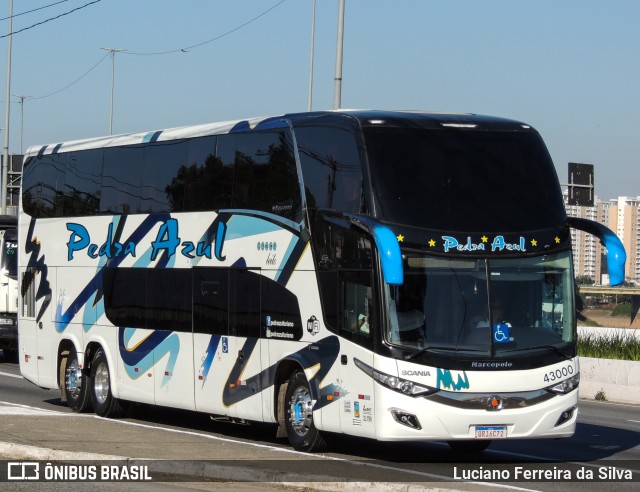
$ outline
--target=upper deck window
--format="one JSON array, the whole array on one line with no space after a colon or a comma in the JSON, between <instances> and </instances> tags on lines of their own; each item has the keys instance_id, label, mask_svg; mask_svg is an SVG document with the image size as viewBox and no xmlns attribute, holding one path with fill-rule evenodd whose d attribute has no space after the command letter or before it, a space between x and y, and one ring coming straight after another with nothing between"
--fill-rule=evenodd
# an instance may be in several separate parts
<instances>
[{"instance_id":1,"label":"upper deck window","mask_svg":"<svg viewBox=\"0 0 640 492\"><path fill-rule=\"evenodd\" d=\"M433 129L377 126L364 128L364 132L374 191L380 218L392 222L440 230L475 232L534 230L559 226L566 220L556 173L545 146L538 134L533 131L492 131L461 129Z\"/></svg>"},{"instance_id":2,"label":"upper deck window","mask_svg":"<svg viewBox=\"0 0 640 492\"><path fill-rule=\"evenodd\" d=\"M347 130L331 127L300 127L295 130L303 174L307 204L310 209L331 209L343 212L354 213L364 212L364 198L360 155L354 134Z\"/></svg>"}]
</instances>

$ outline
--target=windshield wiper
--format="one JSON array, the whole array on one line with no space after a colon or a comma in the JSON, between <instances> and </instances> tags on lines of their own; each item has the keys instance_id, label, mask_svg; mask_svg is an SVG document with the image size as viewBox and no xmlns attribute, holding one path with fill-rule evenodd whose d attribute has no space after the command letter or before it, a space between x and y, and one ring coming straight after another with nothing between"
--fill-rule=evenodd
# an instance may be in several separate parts
<instances>
[{"instance_id":1,"label":"windshield wiper","mask_svg":"<svg viewBox=\"0 0 640 492\"><path fill-rule=\"evenodd\" d=\"M472 352L483 352L483 350L477 349L471 349L455 347L432 345L434 346L428 346L412 354L405 356L405 360L409 361L414 359L427 352L430 350L435 350L452 351L459 352L457 351Z\"/></svg>"},{"instance_id":2,"label":"windshield wiper","mask_svg":"<svg viewBox=\"0 0 640 492\"><path fill-rule=\"evenodd\" d=\"M536 346L521 348L522 349L517 349L502 351L503 353L508 352L513 352L529 350L543 349L544 348L549 349L555 352L561 356L566 360L572 360L572 358L559 349L557 346L549 344L544 344Z\"/></svg>"}]
</instances>

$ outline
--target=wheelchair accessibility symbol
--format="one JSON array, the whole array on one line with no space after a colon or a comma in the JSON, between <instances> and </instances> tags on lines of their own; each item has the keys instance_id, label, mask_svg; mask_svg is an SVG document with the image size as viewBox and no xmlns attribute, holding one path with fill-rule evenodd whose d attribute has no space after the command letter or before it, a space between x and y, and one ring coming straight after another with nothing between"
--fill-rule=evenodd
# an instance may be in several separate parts
<instances>
[{"instance_id":1,"label":"wheelchair accessibility symbol","mask_svg":"<svg viewBox=\"0 0 640 492\"><path fill-rule=\"evenodd\" d=\"M493 335L495 343L507 343L511 341L510 334L510 325L507 323L497 323L493 325Z\"/></svg>"}]
</instances>

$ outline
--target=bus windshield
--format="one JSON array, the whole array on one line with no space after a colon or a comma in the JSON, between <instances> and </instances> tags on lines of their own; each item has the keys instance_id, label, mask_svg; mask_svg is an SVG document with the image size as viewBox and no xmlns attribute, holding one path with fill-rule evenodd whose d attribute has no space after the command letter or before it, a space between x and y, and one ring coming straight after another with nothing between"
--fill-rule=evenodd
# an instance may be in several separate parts
<instances>
[{"instance_id":1,"label":"bus windshield","mask_svg":"<svg viewBox=\"0 0 640 492\"><path fill-rule=\"evenodd\" d=\"M571 258L569 252L536 257L500 259L470 259L431 257L417 253L405 255L405 283L400 286L386 286L386 309L387 317L385 337L389 343L411 350L470 352L474 355L490 356L492 352L497 356L543 347L561 346L575 340Z\"/></svg>"},{"instance_id":2,"label":"bus windshield","mask_svg":"<svg viewBox=\"0 0 640 492\"><path fill-rule=\"evenodd\" d=\"M17 276L17 250L18 246L17 241L5 240L3 242L3 246L1 254L1 272L6 275L13 276Z\"/></svg>"},{"instance_id":3,"label":"bus windshield","mask_svg":"<svg viewBox=\"0 0 640 492\"><path fill-rule=\"evenodd\" d=\"M561 226L566 219L556 172L547 150L540 136L533 130L511 131L495 131L390 127L384 125L379 127L364 127L364 132L378 218L388 222L444 231L486 232L495 231L510 232L551 228Z\"/></svg>"}]
</instances>

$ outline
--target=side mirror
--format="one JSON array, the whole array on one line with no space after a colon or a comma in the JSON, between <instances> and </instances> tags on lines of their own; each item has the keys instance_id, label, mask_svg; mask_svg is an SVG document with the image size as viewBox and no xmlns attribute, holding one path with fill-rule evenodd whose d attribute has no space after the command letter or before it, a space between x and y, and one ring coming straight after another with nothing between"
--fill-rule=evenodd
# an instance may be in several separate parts
<instances>
[{"instance_id":1,"label":"side mirror","mask_svg":"<svg viewBox=\"0 0 640 492\"><path fill-rule=\"evenodd\" d=\"M623 244L614 232L602 224L588 219L573 217L568 217L568 223L570 227L581 230L593 235L599 239L601 243L607 250L607 263L610 281L610 285L614 286L622 284L625 278L625 271L626 253Z\"/></svg>"},{"instance_id":2,"label":"side mirror","mask_svg":"<svg viewBox=\"0 0 640 492\"><path fill-rule=\"evenodd\" d=\"M402 256L399 244L396 236L390 228L384 224L372 218L360 215L350 214L345 214L345 217L358 226L366 229L373 238L380 256L383 276L385 282L390 285L402 285L404 281Z\"/></svg>"}]
</instances>

